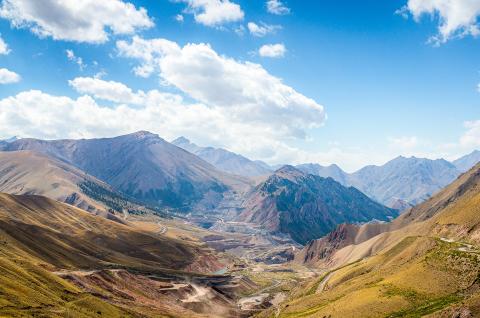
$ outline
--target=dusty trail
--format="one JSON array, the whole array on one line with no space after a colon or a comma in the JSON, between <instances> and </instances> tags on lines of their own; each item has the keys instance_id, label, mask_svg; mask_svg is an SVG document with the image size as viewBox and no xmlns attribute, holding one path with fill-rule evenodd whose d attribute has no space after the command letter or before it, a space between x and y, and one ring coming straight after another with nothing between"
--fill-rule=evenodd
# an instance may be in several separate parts
<instances>
[{"instance_id":1,"label":"dusty trail","mask_svg":"<svg viewBox=\"0 0 480 318\"><path fill-rule=\"evenodd\" d=\"M333 274L335 272L330 272L332 273L327 274L322 280L317 288L316 293L316 294L320 293L324 291L326 285Z\"/></svg>"}]
</instances>

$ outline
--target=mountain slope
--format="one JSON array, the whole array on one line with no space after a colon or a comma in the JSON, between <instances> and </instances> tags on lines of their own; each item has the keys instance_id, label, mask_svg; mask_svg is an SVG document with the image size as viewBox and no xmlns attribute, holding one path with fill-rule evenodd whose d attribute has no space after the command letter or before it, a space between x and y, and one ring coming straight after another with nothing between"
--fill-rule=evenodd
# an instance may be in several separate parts
<instances>
[{"instance_id":1,"label":"mountain slope","mask_svg":"<svg viewBox=\"0 0 480 318\"><path fill-rule=\"evenodd\" d=\"M222 193L230 189L241 189L249 184L247 180L220 172L212 166L201 159L167 142L156 135L146 132L138 132L133 134L112 138L108 138L84 140L63 140L47 141L32 139L21 139L3 146L3 151L28 150L37 151L66 162L107 183L115 189L144 202L179 208L187 208L198 202L207 196L219 199Z\"/></svg>"},{"instance_id":2,"label":"mountain slope","mask_svg":"<svg viewBox=\"0 0 480 318\"><path fill-rule=\"evenodd\" d=\"M161 211L153 210L143 207L115 191L107 184L66 163L39 153L28 151L13 151L11 152L0 152L0 192L15 194L31 194L44 196L79 207L84 210L118 220L113 214L107 212L112 210L119 213L127 212L134 213L149 211L162 214Z\"/></svg>"},{"instance_id":3,"label":"mountain slope","mask_svg":"<svg viewBox=\"0 0 480 318\"><path fill-rule=\"evenodd\" d=\"M349 179L348 183L375 199L385 204L390 204L389 200L396 199L401 199L413 204L419 203L427 199L433 194L456 179L460 172L450 163L443 159L433 160L412 157L408 158L402 157L398 157L381 166L367 166L352 174Z\"/></svg>"},{"instance_id":4,"label":"mountain slope","mask_svg":"<svg viewBox=\"0 0 480 318\"><path fill-rule=\"evenodd\" d=\"M290 166L285 166L277 171L265 181L256 187L247 197L244 203L242 213L238 216L239 221L256 223L261 225L271 232L277 232L290 235L296 241L303 244L311 240L322 236L329 232L338 224L346 222L367 222L374 219L381 220L386 220L397 215L396 211L385 207L371 200L355 188L347 188L330 178L324 178L304 173Z\"/></svg>"},{"instance_id":5,"label":"mountain slope","mask_svg":"<svg viewBox=\"0 0 480 318\"><path fill-rule=\"evenodd\" d=\"M168 284L161 285L158 281L150 279L151 275L162 277L175 277L175 273L179 273L179 278L187 274L179 271L188 269L195 263L207 258L214 262L215 257L209 249L196 244L170 238L150 232L145 232L131 226L117 223L91 214L72 206L39 196L25 195L19 196L0 194L0 296L0 316L11 317L72 317L145 317L141 314L148 306L148 302L142 304L149 291L162 287L169 288ZM173 316L195 317L196 313L188 312L179 305L171 304L158 292L157 298L161 297L162 309L156 311ZM143 284L143 291L139 292L133 288L133 282ZM117 299L128 302L129 306L117 307ZM121 291L123 286L130 286L130 294ZM82 280L90 281L87 289ZM107 295L114 295L116 301L112 301ZM206 271L212 270L205 266Z\"/></svg>"},{"instance_id":6,"label":"mountain slope","mask_svg":"<svg viewBox=\"0 0 480 318\"><path fill-rule=\"evenodd\" d=\"M221 148L205 147L199 147L184 137L180 137L171 142L173 144L194 154L213 165L218 169L230 173L250 177L265 175L271 173L272 169L268 167L268 165L260 161L253 161L245 157Z\"/></svg>"},{"instance_id":7,"label":"mountain slope","mask_svg":"<svg viewBox=\"0 0 480 318\"><path fill-rule=\"evenodd\" d=\"M125 310L108 303L101 299L83 291L72 284L56 276L40 266L34 264L30 261L18 257L12 258L3 254L3 249L0 248L0 295L2 295L0 302L0 317L44 317L59 318L72 316L81 318L94 317L135 317Z\"/></svg>"},{"instance_id":8,"label":"mountain slope","mask_svg":"<svg viewBox=\"0 0 480 318\"><path fill-rule=\"evenodd\" d=\"M457 167L458 171L464 172L468 171L470 169L474 166L479 162L480 162L480 150L476 150L471 153L461 157L451 162Z\"/></svg>"},{"instance_id":9,"label":"mountain slope","mask_svg":"<svg viewBox=\"0 0 480 318\"><path fill-rule=\"evenodd\" d=\"M480 274L480 163L430 199L400 216L386 227L380 234L369 237L370 232L362 239L359 227L350 232L348 227L338 228L336 232L329 235L332 243L335 237L346 241L346 246L334 252L330 264L332 271L300 287L287 303L282 306L280 317L325 317L356 317L360 316L379 317L476 317L480 315L480 282L478 278Z\"/></svg>"},{"instance_id":10,"label":"mountain slope","mask_svg":"<svg viewBox=\"0 0 480 318\"><path fill-rule=\"evenodd\" d=\"M148 268L174 268L179 269L187 267L194 259L195 249L179 241L145 234L129 226L98 217L72 206L63 204L40 196L14 196L0 193L0 228L3 238L8 241L9 249L13 247L18 250L20 254L27 254L38 261L47 263L60 268L94 268L100 266L120 264Z\"/></svg>"}]
</instances>

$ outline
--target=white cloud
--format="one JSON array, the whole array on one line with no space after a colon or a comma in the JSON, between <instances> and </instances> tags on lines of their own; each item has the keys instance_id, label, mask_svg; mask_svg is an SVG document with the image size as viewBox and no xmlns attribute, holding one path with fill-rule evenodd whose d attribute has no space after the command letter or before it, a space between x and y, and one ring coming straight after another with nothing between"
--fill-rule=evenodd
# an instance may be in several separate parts
<instances>
[{"instance_id":1,"label":"white cloud","mask_svg":"<svg viewBox=\"0 0 480 318\"><path fill-rule=\"evenodd\" d=\"M460 145L466 148L476 148L480 147L480 120L475 120L473 121L468 121L464 123L464 127L466 128L466 132L461 136L460 141Z\"/></svg>"},{"instance_id":2,"label":"white cloud","mask_svg":"<svg viewBox=\"0 0 480 318\"><path fill-rule=\"evenodd\" d=\"M218 26L226 23L240 21L244 19L244 12L239 5L228 0L177 0L179 1L187 3L189 7L184 11L187 13L193 13L196 22L207 26Z\"/></svg>"},{"instance_id":3,"label":"white cloud","mask_svg":"<svg viewBox=\"0 0 480 318\"><path fill-rule=\"evenodd\" d=\"M116 42L120 55L139 59L141 64L135 70L148 70L148 73L157 72L165 82L176 87L194 99L212 107L219 107L227 109L230 114L245 121L256 122L266 124L274 129L285 138L305 138L306 129L320 126L324 120L324 111L322 106L286 85L278 78L271 75L260 65L249 62L242 62L219 55L207 44L188 44L181 48L177 43L162 39L145 40L135 36L131 43L123 41Z\"/></svg>"},{"instance_id":4,"label":"white cloud","mask_svg":"<svg viewBox=\"0 0 480 318\"><path fill-rule=\"evenodd\" d=\"M268 45L263 45L259 50L259 55L263 57L268 57L275 58L282 57L285 55L286 51L284 44L266 44Z\"/></svg>"},{"instance_id":5,"label":"white cloud","mask_svg":"<svg viewBox=\"0 0 480 318\"><path fill-rule=\"evenodd\" d=\"M282 26L274 25L270 25L263 23L263 22L259 25L253 22L249 22L247 25L249 32L253 35L258 37L262 37L267 35L268 34L273 33L282 28L280 27Z\"/></svg>"},{"instance_id":6,"label":"white cloud","mask_svg":"<svg viewBox=\"0 0 480 318\"><path fill-rule=\"evenodd\" d=\"M158 64L161 57L174 54L179 50L179 46L174 42L164 39L145 40L137 36L134 36L131 43L124 41L117 41L117 48L120 54L124 56L138 59L142 61L142 64L134 68L134 72L137 76L144 77L148 77L158 68Z\"/></svg>"},{"instance_id":7,"label":"white cloud","mask_svg":"<svg viewBox=\"0 0 480 318\"><path fill-rule=\"evenodd\" d=\"M82 94L88 94L93 96L96 98L110 101L118 103L140 104L144 103L145 95L142 91L135 93L127 86L121 83L113 81L105 81L96 77L93 78L89 77L78 77L69 81L69 85L73 87L78 92Z\"/></svg>"},{"instance_id":8,"label":"white cloud","mask_svg":"<svg viewBox=\"0 0 480 318\"><path fill-rule=\"evenodd\" d=\"M281 0L268 0L266 4L267 6L267 11L272 14L281 15L285 15L290 13L290 9L283 4Z\"/></svg>"},{"instance_id":9,"label":"white cloud","mask_svg":"<svg viewBox=\"0 0 480 318\"><path fill-rule=\"evenodd\" d=\"M86 66L84 63L82 58L75 55L76 54L72 51L74 50L67 49L65 52L68 60L78 65L80 70L82 70L83 71Z\"/></svg>"},{"instance_id":10,"label":"white cloud","mask_svg":"<svg viewBox=\"0 0 480 318\"><path fill-rule=\"evenodd\" d=\"M467 35L477 36L480 35L480 28L478 20L480 13L480 1L476 0L408 0L407 4L400 12L403 16L407 10L417 22L423 15L427 14L433 17L438 17L439 21L438 30L439 34L429 39L436 44L443 43L454 37L463 37Z\"/></svg>"},{"instance_id":11,"label":"white cloud","mask_svg":"<svg viewBox=\"0 0 480 318\"><path fill-rule=\"evenodd\" d=\"M480 120L465 123L466 131L458 143L445 146L422 142L420 147L404 150L397 147L386 148L382 151L378 151L378 146L371 146L351 148L333 144L323 151L305 150L289 143L290 139L279 127L279 123L271 120L268 116L252 121L245 117L243 113L230 108L210 106L203 103L188 103L180 95L164 93L157 90L144 91L135 91L121 83L90 78L77 78L71 81L72 86L84 95L77 98L50 95L39 91L27 91L0 100L0 139L15 135L50 139L63 138L88 138L114 136L140 130L148 130L158 134L168 140L184 135L198 144L220 146L255 159L261 159L273 163L294 163L317 162L325 165L335 163L348 171L353 171L367 164L382 164L399 154L412 155L434 159L441 157L454 159L480 146ZM417 137L397 137L400 146L414 146L416 138L417 146L421 144ZM115 102L108 107L100 104L91 96Z\"/></svg>"},{"instance_id":12,"label":"white cloud","mask_svg":"<svg viewBox=\"0 0 480 318\"><path fill-rule=\"evenodd\" d=\"M99 89L77 82L78 86L82 86L84 91L111 100L116 99L122 103L107 107L99 104L90 96L85 95L74 99L63 96L54 96L35 90L22 92L16 95L0 100L0 115L1 137L13 135L42 138L85 138L113 136L140 130L148 130L159 134L169 140L184 134L200 144L217 144L252 157L283 162L291 158L297 158L298 149L286 144L278 123L272 122L267 117L251 122L241 114L222 107L214 107L199 103L187 103L178 95L163 93L156 90L145 92L134 92L123 84L98 80L94 83L105 88ZM140 104L132 105L123 102L131 102Z\"/></svg>"},{"instance_id":13,"label":"white cloud","mask_svg":"<svg viewBox=\"0 0 480 318\"><path fill-rule=\"evenodd\" d=\"M0 68L0 84L5 84L16 83L20 81L21 79L20 75L19 75L16 73L5 68Z\"/></svg>"},{"instance_id":14,"label":"white cloud","mask_svg":"<svg viewBox=\"0 0 480 318\"><path fill-rule=\"evenodd\" d=\"M0 55L8 55L10 53L10 49L9 49L7 44L6 43L2 38L0 35Z\"/></svg>"},{"instance_id":15,"label":"white cloud","mask_svg":"<svg viewBox=\"0 0 480 318\"><path fill-rule=\"evenodd\" d=\"M177 14L175 17L175 19L176 21L182 23L180 22L184 22L184 16L180 14Z\"/></svg>"},{"instance_id":16,"label":"white cloud","mask_svg":"<svg viewBox=\"0 0 480 318\"><path fill-rule=\"evenodd\" d=\"M28 28L34 33L41 37L51 37L57 40L63 40L94 43L102 43L107 41L110 33L117 34L133 34L139 29L153 27L153 21L148 17L147 12L144 8L137 9L133 4L119 0L84 0L80 1L60 0L3 0L0 10L0 17L8 19L14 27L23 27Z\"/></svg>"}]
</instances>

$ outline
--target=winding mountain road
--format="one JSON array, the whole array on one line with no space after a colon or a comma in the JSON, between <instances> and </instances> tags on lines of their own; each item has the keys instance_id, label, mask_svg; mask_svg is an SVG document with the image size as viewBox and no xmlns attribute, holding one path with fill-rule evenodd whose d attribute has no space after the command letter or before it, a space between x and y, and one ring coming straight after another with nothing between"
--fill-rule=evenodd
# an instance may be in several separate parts
<instances>
[{"instance_id":1,"label":"winding mountain road","mask_svg":"<svg viewBox=\"0 0 480 318\"><path fill-rule=\"evenodd\" d=\"M324 291L326 285L333 274L335 272L331 272L325 276L320 283L317 288L316 292L315 292L316 294L320 293Z\"/></svg>"},{"instance_id":2,"label":"winding mountain road","mask_svg":"<svg viewBox=\"0 0 480 318\"><path fill-rule=\"evenodd\" d=\"M158 223L156 224L160 226L160 231L159 229L158 234L162 235L166 233L168 229L168 228L160 223Z\"/></svg>"}]
</instances>

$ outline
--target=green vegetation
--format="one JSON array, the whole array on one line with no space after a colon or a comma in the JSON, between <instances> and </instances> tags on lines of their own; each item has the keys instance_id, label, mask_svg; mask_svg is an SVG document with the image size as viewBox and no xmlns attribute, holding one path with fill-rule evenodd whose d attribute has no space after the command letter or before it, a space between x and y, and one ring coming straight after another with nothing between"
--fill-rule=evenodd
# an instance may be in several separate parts
<instances>
[{"instance_id":1,"label":"green vegetation","mask_svg":"<svg viewBox=\"0 0 480 318\"><path fill-rule=\"evenodd\" d=\"M119 213L123 213L125 211L131 214L139 215L144 214L149 211L163 217L168 217L168 215L165 211L158 207L156 207L142 203L136 202L136 200L132 198L127 198L123 195L101 186L96 183L87 180L79 184L81 191L86 195L95 200L104 204L111 209Z\"/></svg>"},{"instance_id":2,"label":"green vegetation","mask_svg":"<svg viewBox=\"0 0 480 318\"><path fill-rule=\"evenodd\" d=\"M428 301L420 305L416 305L409 309L402 310L394 313L387 316L389 318L398 318L402 317L414 318L418 317L419 318L424 316L438 311L447 307L448 306L461 300L464 297L454 294L443 297L436 298Z\"/></svg>"},{"instance_id":3,"label":"green vegetation","mask_svg":"<svg viewBox=\"0 0 480 318\"><path fill-rule=\"evenodd\" d=\"M0 255L0 317L77 317L81 318L94 317L132 317L126 311L81 291L70 283L25 260L16 259L12 260Z\"/></svg>"}]
</instances>

